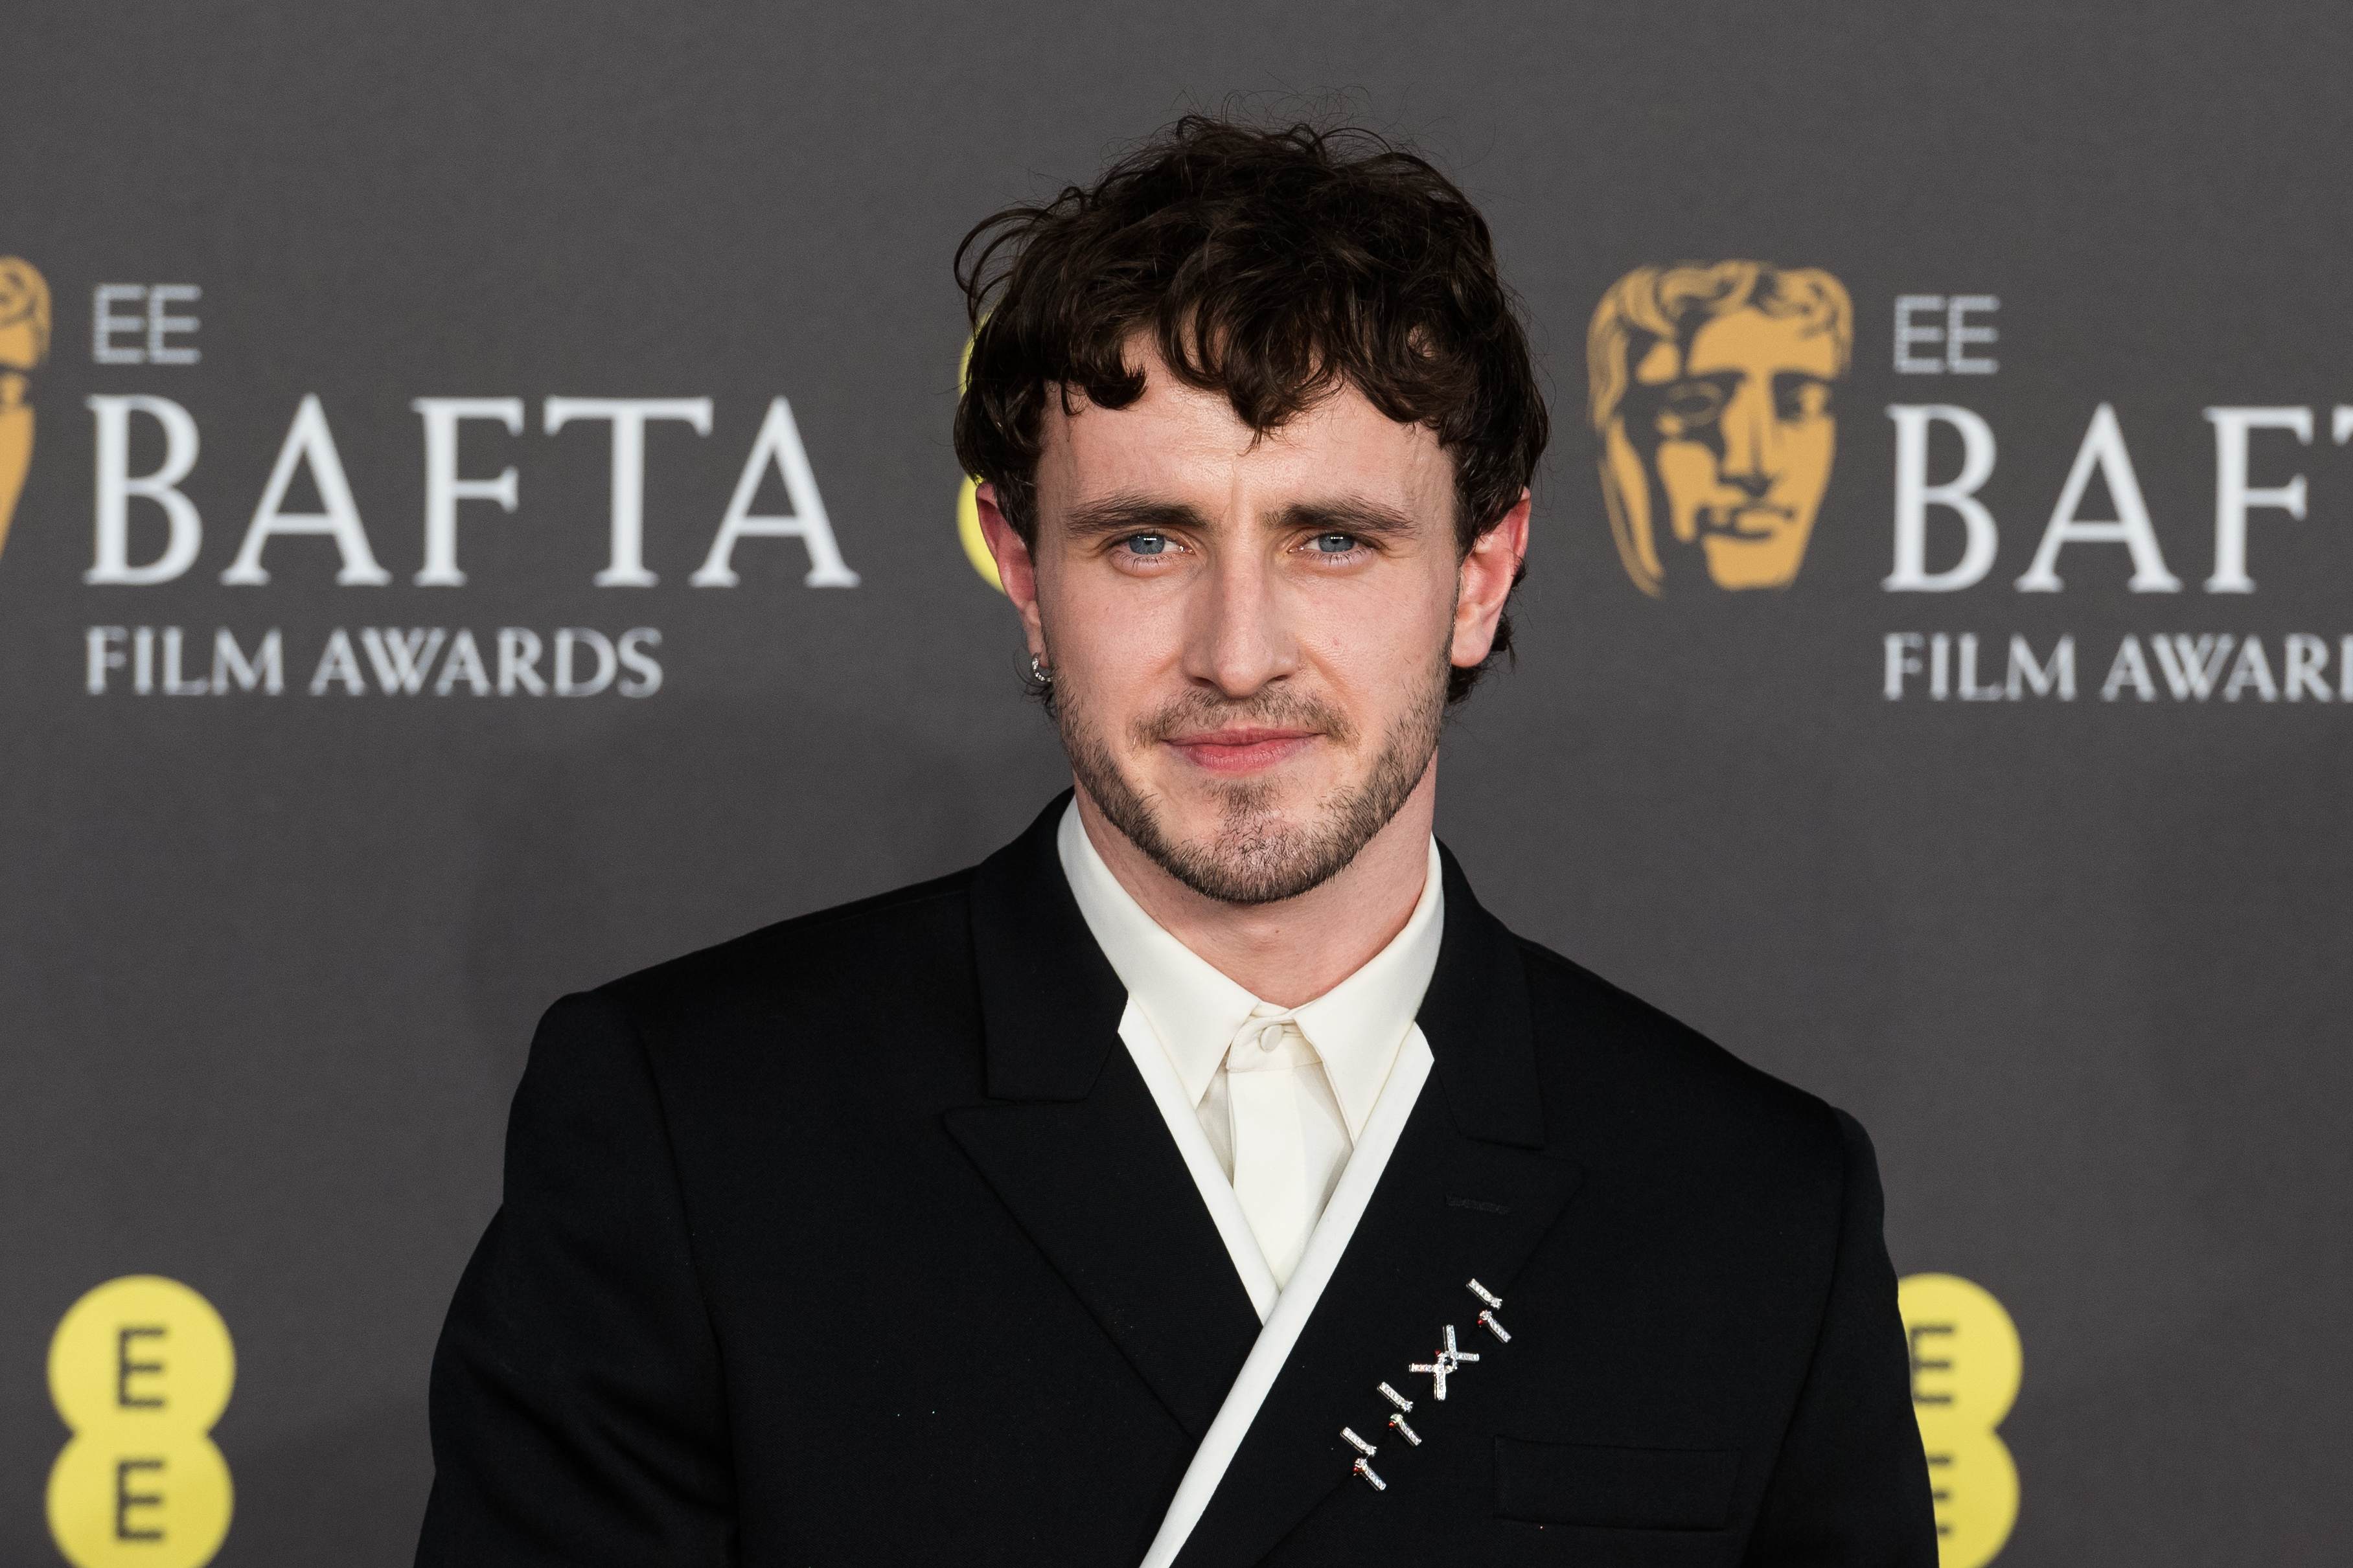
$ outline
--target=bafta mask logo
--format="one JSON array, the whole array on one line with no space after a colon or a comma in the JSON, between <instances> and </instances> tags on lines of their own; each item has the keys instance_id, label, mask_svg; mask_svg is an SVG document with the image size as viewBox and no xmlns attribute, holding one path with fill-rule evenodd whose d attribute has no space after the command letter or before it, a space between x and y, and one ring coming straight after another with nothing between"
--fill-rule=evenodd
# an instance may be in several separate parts
<instances>
[{"instance_id":1,"label":"bafta mask logo","mask_svg":"<svg viewBox=\"0 0 2353 1568\"><path fill-rule=\"evenodd\" d=\"M1609 289L1592 318L1588 344L1591 421L1600 439L1603 495L1621 561L1638 587L1656 597L1671 577L1693 577L1699 564L1721 589L1786 588L1798 575L1831 469L1836 439L1831 390L1850 363L1853 323L1849 296L1838 279L1820 269L1784 269L1753 260L1638 268Z\"/></svg>"},{"instance_id":2,"label":"bafta mask logo","mask_svg":"<svg viewBox=\"0 0 2353 1568\"><path fill-rule=\"evenodd\" d=\"M51 316L49 289L38 270L19 258L0 257L0 549L5 549L8 529L29 468L35 436L35 413L30 399L30 375L47 360Z\"/></svg>"}]
</instances>

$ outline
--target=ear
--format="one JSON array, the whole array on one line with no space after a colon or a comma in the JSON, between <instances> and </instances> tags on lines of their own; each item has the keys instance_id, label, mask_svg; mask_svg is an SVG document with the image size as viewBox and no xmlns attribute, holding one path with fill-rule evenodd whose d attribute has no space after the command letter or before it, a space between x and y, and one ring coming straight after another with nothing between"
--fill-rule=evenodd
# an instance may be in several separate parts
<instances>
[{"instance_id":1,"label":"ear","mask_svg":"<svg viewBox=\"0 0 2353 1568\"><path fill-rule=\"evenodd\" d=\"M1504 519L1476 540L1460 565L1451 662L1458 668L1472 668L1488 657L1507 597L1519 573L1528 546L1532 497L1525 488L1518 500Z\"/></svg>"},{"instance_id":2,"label":"ear","mask_svg":"<svg viewBox=\"0 0 2353 1568\"><path fill-rule=\"evenodd\" d=\"M984 538L997 569L1000 584L1022 617L1030 654L1042 658L1047 655L1039 605L1035 564L1031 551L999 508L993 483L981 483L976 490L976 504Z\"/></svg>"}]
</instances>

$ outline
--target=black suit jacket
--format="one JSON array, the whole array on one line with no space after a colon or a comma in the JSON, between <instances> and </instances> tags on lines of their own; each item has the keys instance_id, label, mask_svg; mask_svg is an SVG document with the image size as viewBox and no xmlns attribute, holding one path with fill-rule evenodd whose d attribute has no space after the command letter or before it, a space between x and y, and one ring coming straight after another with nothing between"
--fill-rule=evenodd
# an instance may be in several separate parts
<instances>
[{"instance_id":1,"label":"black suit jacket","mask_svg":"<svg viewBox=\"0 0 2353 1568\"><path fill-rule=\"evenodd\" d=\"M976 1563L1134 1565L1261 1327L1215 1227L1116 1030L1125 995L1069 893L1053 846L1059 800L1023 837L972 871L776 926L556 1004L541 1026L512 1113L503 1204L460 1283L434 1364L430 1411L438 1470L417 1557L421 1568ZM1479 906L1449 855L1442 952L1419 1018L1436 1064L1345 1254L1179 1561L1182 1568L1356 1563L1793 1564L1931 1568L1936 1550L1872 1150L1859 1125L1504 928ZM1448 1323L1484 1359L1455 1373L1443 1404L1408 1363L1430 1361ZM1508 1345L1477 1327L1472 1277L1504 1296ZM1415 1400L1416 1448L1385 1427L1384 1379ZM1383 1493L1353 1476L1344 1425L1377 1442Z\"/></svg>"}]
</instances>

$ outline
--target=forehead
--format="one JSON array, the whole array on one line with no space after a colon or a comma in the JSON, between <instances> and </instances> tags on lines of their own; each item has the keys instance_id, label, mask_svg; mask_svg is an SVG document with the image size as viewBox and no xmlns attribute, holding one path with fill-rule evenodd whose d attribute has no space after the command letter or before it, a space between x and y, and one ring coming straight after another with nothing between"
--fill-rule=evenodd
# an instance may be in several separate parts
<instances>
[{"instance_id":1,"label":"forehead","mask_svg":"<svg viewBox=\"0 0 2353 1568\"><path fill-rule=\"evenodd\" d=\"M1224 394L1190 387L1172 376L1155 354L1129 350L1145 364L1145 391L1134 404L1115 410L1076 400L1066 416L1058 398L1048 398L1037 480L1041 499L1050 510L1115 497L1143 497L1183 502L1215 516L1240 505L1250 511L1267 511L1297 502L1356 499L1376 502L1411 516L1451 505L1452 466L1430 427L1390 420L1353 386L1345 385L1272 431L1259 433L1236 416Z\"/></svg>"},{"instance_id":2,"label":"forehead","mask_svg":"<svg viewBox=\"0 0 2353 1568\"><path fill-rule=\"evenodd\" d=\"M1832 334L1799 318L1771 318L1752 308L1745 308L1711 320L1694 336L1687 357L1686 374L1704 375L1736 370L1770 374L1798 371L1829 380L1837 373L1837 353Z\"/></svg>"}]
</instances>

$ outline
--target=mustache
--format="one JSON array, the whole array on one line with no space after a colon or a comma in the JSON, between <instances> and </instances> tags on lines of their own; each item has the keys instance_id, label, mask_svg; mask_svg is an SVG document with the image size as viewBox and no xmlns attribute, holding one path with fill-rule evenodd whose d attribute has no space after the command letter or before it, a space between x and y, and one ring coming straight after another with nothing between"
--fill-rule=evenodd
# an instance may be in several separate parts
<instances>
[{"instance_id":1,"label":"mustache","mask_svg":"<svg viewBox=\"0 0 2353 1568\"><path fill-rule=\"evenodd\" d=\"M1139 750L1185 733L1220 729L1231 725L1306 729L1320 731L1345 748L1355 744L1357 727L1339 710L1308 694L1271 688L1237 700L1207 691L1191 690L1131 722L1130 739Z\"/></svg>"}]
</instances>

